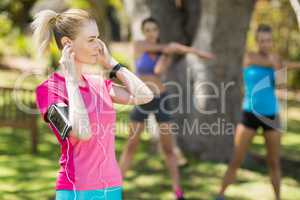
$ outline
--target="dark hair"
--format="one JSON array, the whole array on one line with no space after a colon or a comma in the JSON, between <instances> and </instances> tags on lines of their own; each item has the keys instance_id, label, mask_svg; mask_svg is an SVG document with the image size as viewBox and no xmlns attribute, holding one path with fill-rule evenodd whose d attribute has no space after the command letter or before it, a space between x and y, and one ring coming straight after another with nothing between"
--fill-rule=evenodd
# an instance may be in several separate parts
<instances>
[{"instance_id":1,"label":"dark hair","mask_svg":"<svg viewBox=\"0 0 300 200\"><path fill-rule=\"evenodd\" d=\"M266 24L260 24L257 29L256 32L256 34L261 32L268 33L272 33L272 29L271 26L270 26Z\"/></svg>"},{"instance_id":2,"label":"dark hair","mask_svg":"<svg viewBox=\"0 0 300 200\"><path fill-rule=\"evenodd\" d=\"M159 23L158 22L155 18L151 17L147 17L149 18L146 18L142 21L141 26L142 31L146 23L150 22L156 24L159 28Z\"/></svg>"}]
</instances>

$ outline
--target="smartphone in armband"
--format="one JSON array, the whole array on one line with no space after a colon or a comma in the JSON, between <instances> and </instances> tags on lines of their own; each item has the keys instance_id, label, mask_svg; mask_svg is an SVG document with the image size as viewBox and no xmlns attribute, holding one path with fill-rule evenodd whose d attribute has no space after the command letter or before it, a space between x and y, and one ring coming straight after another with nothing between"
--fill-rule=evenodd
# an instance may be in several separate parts
<instances>
[{"instance_id":1,"label":"smartphone in armband","mask_svg":"<svg viewBox=\"0 0 300 200\"><path fill-rule=\"evenodd\" d=\"M52 104L49 108L47 112L47 119L50 124L55 127L59 134L62 140L66 140L65 139L70 133L70 132L72 129L70 122L68 118L68 106L64 104Z\"/></svg>"}]
</instances>

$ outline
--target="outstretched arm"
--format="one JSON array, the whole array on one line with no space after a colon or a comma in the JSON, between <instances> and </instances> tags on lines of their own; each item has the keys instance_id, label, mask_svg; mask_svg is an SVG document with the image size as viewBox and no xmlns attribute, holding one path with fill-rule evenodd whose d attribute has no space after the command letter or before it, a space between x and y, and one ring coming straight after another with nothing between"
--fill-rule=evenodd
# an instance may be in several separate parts
<instances>
[{"instance_id":1,"label":"outstretched arm","mask_svg":"<svg viewBox=\"0 0 300 200\"><path fill-rule=\"evenodd\" d=\"M194 54L199 57L205 59L212 59L216 56L215 55L209 52L205 52L200 50L193 47L188 46L178 43L172 43L171 42L170 47L174 47L172 48L175 49L175 53L184 54L190 53Z\"/></svg>"},{"instance_id":2,"label":"outstretched arm","mask_svg":"<svg viewBox=\"0 0 300 200\"><path fill-rule=\"evenodd\" d=\"M279 55L275 53L272 53L264 57L261 56L256 53L250 52L245 54L243 64L244 66L253 65L258 65L262 66L273 67L277 70L280 70L283 66L284 68L284 63Z\"/></svg>"},{"instance_id":3,"label":"outstretched arm","mask_svg":"<svg viewBox=\"0 0 300 200\"><path fill-rule=\"evenodd\" d=\"M121 81L122 85L113 84L112 88L110 91L110 95L115 103L124 104L132 104L136 105L143 104L150 102L153 98L153 94L151 90L147 87L145 83L139 79L136 75L124 67L121 67L116 73L116 78ZM113 58L111 56L106 46L103 42L99 40L99 43L102 47L99 56L98 62L103 66L110 70L119 63Z\"/></svg>"},{"instance_id":4,"label":"outstretched arm","mask_svg":"<svg viewBox=\"0 0 300 200\"><path fill-rule=\"evenodd\" d=\"M134 43L134 50L140 52L150 52L154 53L157 52L162 52L166 49L167 45L167 44L152 43L144 41L137 41L135 42Z\"/></svg>"},{"instance_id":5,"label":"outstretched arm","mask_svg":"<svg viewBox=\"0 0 300 200\"><path fill-rule=\"evenodd\" d=\"M300 69L300 62L285 61L284 60L283 65L284 67L288 69Z\"/></svg>"},{"instance_id":6,"label":"outstretched arm","mask_svg":"<svg viewBox=\"0 0 300 200\"><path fill-rule=\"evenodd\" d=\"M146 86L144 82L139 79L135 74L131 72L127 69L124 67L117 71L116 75L118 80L120 80L123 86L114 84L110 92L110 94L112 98L115 103L130 105L136 105L145 104L149 102L153 99L154 96L151 90Z\"/></svg>"}]
</instances>

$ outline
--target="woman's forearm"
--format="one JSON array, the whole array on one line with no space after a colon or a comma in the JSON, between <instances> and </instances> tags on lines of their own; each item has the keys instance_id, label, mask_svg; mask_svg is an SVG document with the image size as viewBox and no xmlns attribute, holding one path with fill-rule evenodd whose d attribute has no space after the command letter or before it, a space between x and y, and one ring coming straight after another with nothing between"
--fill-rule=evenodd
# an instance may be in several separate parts
<instances>
[{"instance_id":1,"label":"woman's forearm","mask_svg":"<svg viewBox=\"0 0 300 200\"><path fill-rule=\"evenodd\" d=\"M122 83L130 94L135 105L144 104L149 102L153 99L153 95L152 91L148 88L144 82L140 80L137 76L124 67L121 68L121 69L117 71L116 75L117 77Z\"/></svg>"},{"instance_id":2,"label":"woman's forearm","mask_svg":"<svg viewBox=\"0 0 300 200\"><path fill-rule=\"evenodd\" d=\"M86 140L88 140L91 136L91 131L88 114L79 89L77 80L69 76L69 78L67 75L66 80L66 85L69 103L69 119L72 127L72 131L71 134L72 134L79 139Z\"/></svg>"},{"instance_id":3,"label":"woman's forearm","mask_svg":"<svg viewBox=\"0 0 300 200\"><path fill-rule=\"evenodd\" d=\"M135 49L141 52L154 52L152 53L158 52L162 52L166 49L167 45L165 44L152 43L141 41L137 41L139 42L135 42Z\"/></svg>"},{"instance_id":4,"label":"woman's forearm","mask_svg":"<svg viewBox=\"0 0 300 200\"><path fill-rule=\"evenodd\" d=\"M216 56L212 54L212 53L199 50L199 49L192 47L177 43L176 42L177 53L184 54L192 53L193 54L203 59L212 59Z\"/></svg>"},{"instance_id":5,"label":"woman's forearm","mask_svg":"<svg viewBox=\"0 0 300 200\"><path fill-rule=\"evenodd\" d=\"M166 54L162 54L157 62L157 64L156 64L154 69L154 73L159 75L165 73L169 67L172 61L172 59L170 55Z\"/></svg>"},{"instance_id":6,"label":"woman's forearm","mask_svg":"<svg viewBox=\"0 0 300 200\"><path fill-rule=\"evenodd\" d=\"M284 60L283 65L284 67L288 69L299 69L300 67L300 62L285 61Z\"/></svg>"}]
</instances>

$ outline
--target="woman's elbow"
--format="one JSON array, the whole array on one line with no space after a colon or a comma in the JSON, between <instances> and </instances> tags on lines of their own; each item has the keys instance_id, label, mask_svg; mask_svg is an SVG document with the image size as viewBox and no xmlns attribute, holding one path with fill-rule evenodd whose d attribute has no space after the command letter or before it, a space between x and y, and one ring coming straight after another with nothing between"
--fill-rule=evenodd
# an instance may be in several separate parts
<instances>
[{"instance_id":1,"label":"woman's elbow","mask_svg":"<svg viewBox=\"0 0 300 200\"><path fill-rule=\"evenodd\" d=\"M135 104L137 105L141 105L146 104L152 101L154 97L154 93L153 95L152 91L149 90L149 93L148 93L138 100Z\"/></svg>"},{"instance_id":2,"label":"woman's elbow","mask_svg":"<svg viewBox=\"0 0 300 200\"><path fill-rule=\"evenodd\" d=\"M161 68L163 69L157 68L154 69L154 74L158 76L160 76L166 72L166 69ZM167 65L167 64L166 63L166 65Z\"/></svg>"},{"instance_id":3,"label":"woman's elbow","mask_svg":"<svg viewBox=\"0 0 300 200\"><path fill-rule=\"evenodd\" d=\"M159 76L163 74L163 71L160 69L155 68L154 70L154 74Z\"/></svg>"},{"instance_id":4,"label":"woman's elbow","mask_svg":"<svg viewBox=\"0 0 300 200\"><path fill-rule=\"evenodd\" d=\"M145 103L149 103L150 102L154 99L154 95L152 91L151 90L145 99Z\"/></svg>"}]
</instances>

